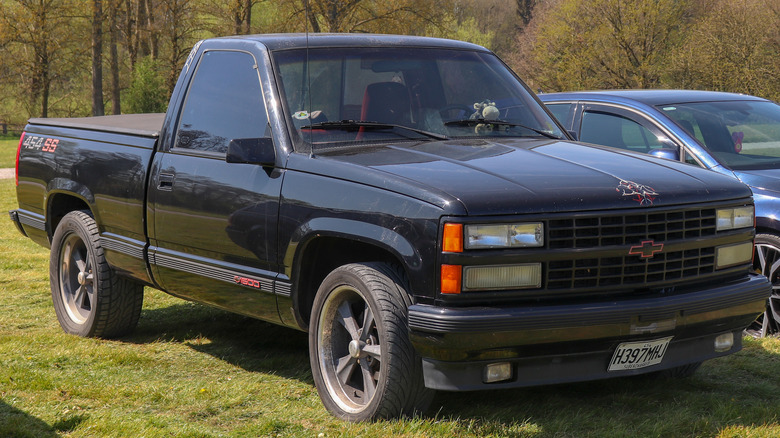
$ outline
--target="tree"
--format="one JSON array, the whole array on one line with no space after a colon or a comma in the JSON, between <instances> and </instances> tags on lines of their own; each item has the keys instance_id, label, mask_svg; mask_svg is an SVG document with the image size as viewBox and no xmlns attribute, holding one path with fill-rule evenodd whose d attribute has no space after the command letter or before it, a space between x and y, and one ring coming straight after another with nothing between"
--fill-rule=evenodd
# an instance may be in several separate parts
<instances>
[{"instance_id":1,"label":"tree","mask_svg":"<svg viewBox=\"0 0 780 438\"><path fill-rule=\"evenodd\" d=\"M120 33L119 20L120 0L109 0L108 5L109 50L110 51L109 60L111 78L111 90L112 114L121 114L120 71L118 45L118 34Z\"/></svg>"},{"instance_id":2,"label":"tree","mask_svg":"<svg viewBox=\"0 0 780 438\"><path fill-rule=\"evenodd\" d=\"M10 0L3 3L0 18L0 25L4 30L9 48L13 51L15 45L19 48L14 52L20 56L13 57L14 67L21 79L20 84L28 97L24 103L27 114L48 118L52 84L64 71L58 68L65 61L61 55L66 51L66 47L72 42L71 24L74 8L71 0Z\"/></svg>"},{"instance_id":3,"label":"tree","mask_svg":"<svg viewBox=\"0 0 780 438\"><path fill-rule=\"evenodd\" d=\"M201 14L198 3L194 0L158 0L161 14L166 19L161 26L160 38L165 45L167 55L165 60L166 78L165 83L168 94L172 93L183 64L192 47L197 40L199 33L203 28L199 18Z\"/></svg>"},{"instance_id":4,"label":"tree","mask_svg":"<svg viewBox=\"0 0 780 438\"><path fill-rule=\"evenodd\" d=\"M167 104L167 93L164 86L164 81L158 70L159 61L155 60L150 57L145 57L141 61L137 62L132 81L130 86L126 93L126 101L129 113L149 113L164 112Z\"/></svg>"},{"instance_id":5,"label":"tree","mask_svg":"<svg viewBox=\"0 0 780 438\"><path fill-rule=\"evenodd\" d=\"M689 2L685 0L561 0L545 5L545 14L538 14L532 25L518 43L532 45L521 54L531 58L533 62L517 63L537 85L551 91L590 88L641 88L656 87L661 84L668 58L680 43L682 33L689 20Z\"/></svg>"},{"instance_id":6,"label":"tree","mask_svg":"<svg viewBox=\"0 0 780 438\"><path fill-rule=\"evenodd\" d=\"M710 6L702 18L692 29L686 41L674 56L675 66L670 71L670 82L677 86L735 92L757 95L776 100L780 99L780 15L780 5L768 3L761 0L720 0Z\"/></svg>"},{"instance_id":7,"label":"tree","mask_svg":"<svg viewBox=\"0 0 780 438\"><path fill-rule=\"evenodd\" d=\"M92 116L101 116L105 114L103 98L103 20L103 13L102 0L93 0L92 5L92 21L91 25L92 29Z\"/></svg>"},{"instance_id":8,"label":"tree","mask_svg":"<svg viewBox=\"0 0 780 438\"><path fill-rule=\"evenodd\" d=\"M211 23L208 27L211 32L215 35L229 35L252 34L252 12L254 7L266 0L230 0L222 2L206 2L203 6L203 11L210 16Z\"/></svg>"},{"instance_id":9,"label":"tree","mask_svg":"<svg viewBox=\"0 0 780 438\"><path fill-rule=\"evenodd\" d=\"M422 32L428 24L437 22L441 6L436 0L405 0L385 1L361 0L282 0L289 11L286 22L289 29L303 30L304 21L308 16L308 29L312 32L352 32L369 33L367 32L409 34L411 28Z\"/></svg>"}]
</instances>

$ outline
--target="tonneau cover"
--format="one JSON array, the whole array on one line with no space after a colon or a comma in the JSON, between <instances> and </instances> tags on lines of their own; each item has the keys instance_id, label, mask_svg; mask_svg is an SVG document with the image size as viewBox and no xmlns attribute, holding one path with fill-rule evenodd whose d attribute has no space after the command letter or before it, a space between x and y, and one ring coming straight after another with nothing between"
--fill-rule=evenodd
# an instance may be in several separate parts
<instances>
[{"instance_id":1,"label":"tonneau cover","mask_svg":"<svg viewBox=\"0 0 780 438\"><path fill-rule=\"evenodd\" d=\"M156 138L158 137L164 121L165 113L153 113L151 114L135 114L72 118L33 118L28 121L29 124L91 130L96 131L116 133Z\"/></svg>"}]
</instances>

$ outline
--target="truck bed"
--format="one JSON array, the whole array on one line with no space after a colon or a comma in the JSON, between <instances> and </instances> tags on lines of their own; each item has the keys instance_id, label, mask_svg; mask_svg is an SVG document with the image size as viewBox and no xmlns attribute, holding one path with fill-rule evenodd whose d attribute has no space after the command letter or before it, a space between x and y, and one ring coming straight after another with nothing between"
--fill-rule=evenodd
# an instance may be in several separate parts
<instances>
[{"instance_id":1,"label":"truck bed","mask_svg":"<svg viewBox=\"0 0 780 438\"><path fill-rule=\"evenodd\" d=\"M29 120L29 124L58 127L81 129L94 131L116 133L153 138L158 137L164 121L165 113L151 113L149 114L135 114L100 116L92 117L70 118L34 118Z\"/></svg>"}]
</instances>

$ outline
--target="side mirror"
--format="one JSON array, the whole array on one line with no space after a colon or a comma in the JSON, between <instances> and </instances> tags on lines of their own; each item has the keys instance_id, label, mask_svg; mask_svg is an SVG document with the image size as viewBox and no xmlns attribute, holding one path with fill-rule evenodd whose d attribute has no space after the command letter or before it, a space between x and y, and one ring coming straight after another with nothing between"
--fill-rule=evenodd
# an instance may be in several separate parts
<instances>
[{"instance_id":1,"label":"side mirror","mask_svg":"<svg viewBox=\"0 0 780 438\"><path fill-rule=\"evenodd\" d=\"M573 130L568 130L567 133L574 139L572 140L579 141L577 131Z\"/></svg>"},{"instance_id":2,"label":"side mirror","mask_svg":"<svg viewBox=\"0 0 780 438\"><path fill-rule=\"evenodd\" d=\"M275 150L272 138L256 138L234 139L230 141L226 157L226 162L231 163L236 163L257 164L268 167L275 166Z\"/></svg>"},{"instance_id":3,"label":"side mirror","mask_svg":"<svg viewBox=\"0 0 780 438\"><path fill-rule=\"evenodd\" d=\"M654 149L649 152L649 154L655 157L676 161L680 160L679 152L677 148L660 148L658 149Z\"/></svg>"}]
</instances>

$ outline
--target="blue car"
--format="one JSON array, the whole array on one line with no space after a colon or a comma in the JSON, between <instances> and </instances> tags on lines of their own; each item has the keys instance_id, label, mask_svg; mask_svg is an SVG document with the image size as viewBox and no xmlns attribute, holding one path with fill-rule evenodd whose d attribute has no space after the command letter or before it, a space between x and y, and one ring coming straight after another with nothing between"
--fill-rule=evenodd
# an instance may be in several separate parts
<instances>
[{"instance_id":1,"label":"blue car","mask_svg":"<svg viewBox=\"0 0 780 438\"><path fill-rule=\"evenodd\" d=\"M757 234L753 266L771 280L773 289L766 311L747 331L755 336L777 335L780 331L780 106L772 101L752 96L730 93L683 90L621 90L540 94L539 97L567 130L580 141L609 146L684 162L737 178L752 189L755 201Z\"/></svg>"}]
</instances>

